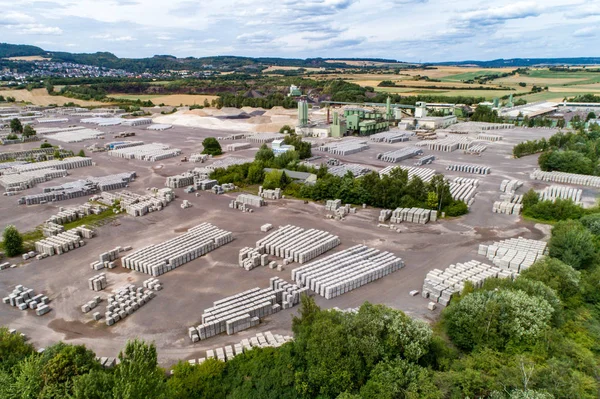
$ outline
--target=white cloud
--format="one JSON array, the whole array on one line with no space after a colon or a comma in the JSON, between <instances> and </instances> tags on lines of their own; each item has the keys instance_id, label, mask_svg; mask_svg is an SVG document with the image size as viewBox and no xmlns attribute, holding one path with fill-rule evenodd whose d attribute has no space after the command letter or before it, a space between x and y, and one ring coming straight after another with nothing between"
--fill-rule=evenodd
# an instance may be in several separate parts
<instances>
[{"instance_id":1,"label":"white cloud","mask_svg":"<svg viewBox=\"0 0 600 399\"><path fill-rule=\"evenodd\" d=\"M100 34L98 35L93 35L89 38L102 40L110 42L125 42L138 40L128 35L126 36L114 36L110 34Z\"/></svg>"},{"instance_id":2,"label":"white cloud","mask_svg":"<svg viewBox=\"0 0 600 399\"><path fill-rule=\"evenodd\" d=\"M576 30L573 34L574 37L591 37L595 36L598 31L597 27L588 26L590 27L586 27Z\"/></svg>"},{"instance_id":3,"label":"white cloud","mask_svg":"<svg viewBox=\"0 0 600 399\"><path fill-rule=\"evenodd\" d=\"M17 33L25 35L62 35L63 31L61 28L42 25L40 24L24 24L20 25L17 25L14 27Z\"/></svg>"}]
</instances>

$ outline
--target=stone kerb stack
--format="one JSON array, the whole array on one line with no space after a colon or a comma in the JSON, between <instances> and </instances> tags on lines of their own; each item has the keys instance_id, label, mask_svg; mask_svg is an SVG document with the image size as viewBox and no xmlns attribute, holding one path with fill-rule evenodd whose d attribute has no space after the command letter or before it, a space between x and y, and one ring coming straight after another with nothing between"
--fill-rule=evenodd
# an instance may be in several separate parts
<instances>
[{"instance_id":1,"label":"stone kerb stack","mask_svg":"<svg viewBox=\"0 0 600 399\"><path fill-rule=\"evenodd\" d=\"M252 143L231 143L233 144L228 144L226 147L226 151L229 152L233 152L242 150L246 149L251 148Z\"/></svg>"},{"instance_id":2,"label":"stone kerb stack","mask_svg":"<svg viewBox=\"0 0 600 399\"><path fill-rule=\"evenodd\" d=\"M460 164L450 164L446 169L450 171L455 171L468 173L479 174L489 174L492 170L488 167L478 165Z\"/></svg>"},{"instance_id":3,"label":"stone kerb stack","mask_svg":"<svg viewBox=\"0 0 600 399\"><path fill-rule=\"evenodd\" d=\"M417 160L414 165L417 166L421 166L425 165L430 164L435 160L435 156L433 155L428 155L417 159Z\"/></svg>"},{"instance_id":4,"label":"stone kerb stack","mask_svg":"<svg viewBox=\"0 0 600 399\"><path fill-rule=\"evenodd\" d=\"M387 162L393 163L397 163L410 158L423 154L423 150L419 148L415 147L407 147L400 149L394 150L383 153L377 154L377 159Z\"/></svg>"},{"instance_id":5,"label":"stone kerb stack","mask_svg":"<svg viewBox=\"0 0 600 399\"><path fill-rule=\"evenodd\" d=\"M414 177L419 177L424 183L430 182L433 177L436 173L434 169L414 167L407 167L399 165L391 166L386 167L379 172L380 176L383 177L390 174L394 169L398 168L403 170L408 173L408 178L411 179Z\"/></svg>"},{"instance_id":6,"label":"stone kerb stack","mask_svg":"<svg viewBox=\"0 0 600 399\"><path fill-rule=\"evenodd\" d=\"M493 142L501 141L504 138L501 136L490 134L485 133L481 133L477 136L477 140L479 140Z\"/></svg>"},{"instance_id":7,"label":"stone kerb stack","mask_svg":"<svg viewBox=\"0 0 600 399\"><path fill-rule=\"evenodd\" d=\"M285 137L283 134L277 133L259 133L252 135L246 136L246 139L252 143L263 144L270 143L278 139L282 139Z\"/></svg>"},{"instance_id":8,"label":"stone kerb stack","mask_svg":"<svg viewBox=\"0 0 600 399\"><path fill-rule=\"evenodd\" d=\"M394 272L405 266L403 260L388 252L384 252L361 245L357 245L348 249L292 270L292 279L301 287L308 288L327 299L333 298L360 287Z\"/></svg>"},{"instance_id":9,"label":"stone kerb stack","mask_svg":"<svg viewBox=\"0 0 600 399\"><path fill-rule=\"evenodd\" d=\"M233 241L232 233L227 231L222 230L209 223L203 223L190 229L185 234L159 244L148 246L122 258L123 267L131 269L151 275L155 277L163 274L210 252L221 246Z\"/></svg>"},{"instance_id":10,"label":"stone kerb stack","mask_svg":"<svg viewBox=\"0 0 600 399\"><path fill-rule=\"evenodd\" d=\"M100 291L104 290L107 286L107 280L106 275L105 273L101 273L88 279L88 288L94 291Z\"/></svg>"},{"instance_id":11,"label":"stone kerb stack","mask_svg":"<svg viewBox=\"0 0 600 399\"><path fill-rule=\"evenodd\" d=\"M136 159L138 160L154 162L174 157L181 154L181 150L176 148L171 148L167 145L158 143L152 143L133 147L129 147L108 151L108 155L128 159Z\"/></svg>"},{"instance_id":12,"label":"stone kerb stack","mask_svg":"<svg viewBox=\"0 0 600 399\"><path fill-rule=\"evenodd\" d=\"M415 145L422 147L425 147L432 151L451 152L458 150L468 150L472 143L472 141L467 138L463 137L455 138L457 137L449 137L449 138L433 140L419 142Z\"/></svg>"},{"instance_id":13,"label":"stone kerb stack","mask_svg":"<svg viewBox=\"0 0 600 399\"><path fill-rule=\"evenodd\" d=\"M283 194L281 188L275 188L274 190L266 189L264 189L261 185L259 188L259 193L258 191L259 196L265 199L273 200L277 200L282 198Z\"/></svg>"},{"instance_id":14,"label":"stone kerb stack","mask_svg":"<svg viewBox=\"0 0 600 399\"><path fill-rule=\"evenodd\" d=\"M35 170L21 173L5 174L0 176L0 186L4 187L6 191L19 191L32 188L36 185L53 179L67 176L68 174L66 170L60 170L52 168L47 169Z\"/></svg>"},{"instance_id":15,"label":"stone kerb stack","mask_svg":"<svg viewBox=\"0 0 600 399\"><path fill-rule=\"evenodd\" d=\"M153 292L141 287L137 287L133 284L129 284L118 290L117 290L115 294L108 297L108 303L105 314L106 325L111 326L130 315L132 314L147 303L157 295Z\"/></svg>"},{"instance_id":16,"label":"stone kerb stack","mask_svg":"<svg viewBox=\"0 0 600 399\"><path fill-rule=\"evenodd\" d=\"M86 244L81 238L93 238L95 234L94 230L89 229L84 226L80 226L75 228L51 237L48 237L35 243L35 250L43 256L49 256L58 255L75 249Z\"/></svg>"},{"instance_id":17,"label":"stone kerb stack","mask_svg":"<svg viewBox=\"0 0 600 399\"><path fill-rule=\"evenodd\" d=\"M419 208L396 208L391 214L390 223L396 223L407 222L412 223L425 224L430 221L434 222L437 221L437 211ZM384 216L388 214L386 213Z\"/></svg>"},{"instance_id":18,"label":"stone kerb stack","mask_svg":"<svg viewBox=\"0 0 600 399\"><path fill-rule=\"evenodd\" d=\"M422 290L422 296L447 307L453 295L462 291L466 281L471 282L476 288L480 288L487 279L492 278L512 278L514 274L509 271L485 264L478 261L473 260L465 263L452 264L444 270L435 269L429 272L425 278Z\"/></svg>"},{"instance_id":19,"label":"stone kerb stack","mask_svg":"<svg viewBox=\"0 0 600 399\"><path fill-rule=\"evenodd\" d=\"M87 157L68 157L61 160L56 160L44 161L19 165L14 166L8 170L5 170L4 174L29 172L31 171L47 169L63 170L67 170L84 167L92 166L92 159Z\"/></svg>"},{"instance_id":20,"label":"stone kerb stack","mask_svg":"<svg viewBox=\"0 0 600 399\"><path fill-rule=\"evenodd\" d=\"M387 131L385 132L377 133L369 136L369 140L374 142L393 143L409 141L410 137L412 137L416 134L414 132L406 131Z\"/></svg>"},{"instance_id":21,"label":"stone kerb stack","mask_svg":"<svg viewBox=\"0 0 600 399\"><path fill-rule=\"evenodd\" d=\"M530 176L532 179L545 181L578 185L588 186L597 188L600 187L600 177L596 176L576 174L561 172L546 172L539 170L534 170Z\"/></svg>"},{"instance_id":22,"label":"stone kerb stack","mask_svg":"<svg viewBox=\"0 0 600 399\"><path fill-rule=\"evenodd\" d=\"M546 201L546 200L554 202L558 199L569 200L573 201L575 204L580 205L582 204L581 200L582 198L583 190L564 186L554 185L547 187L539 193L540 201Z\"/></svg>"},{"instance_id":23,"label":"stone kerb stack","mask_svg":"<svg viewBox=\"0 0 600 399\"><path fill-rule=\"evenodd\" d=\"M502 192L509 193L517 191L523 184L523 182L519 180L510 180L506 179L501 182L500 191Z\"/></svg>"},{"instance_id":24,"label":"stone kerb stack","mask_svg":"<svg viewBox=\"0 0 600 399\"><path fill-rule=\"evenodd\" d=\"M17 285L12 292L8 296L3 298L3 303L14 307L18 307L20 310L35 309L37 315L41 316L49 312L51 309L48 305L49 301L48 297L41 294L35 294L34 290L23 286L24 285Z\"/></svg>"},{"instance_id":25,"label":"stone kerb stack","mask_svg":"<svg viewBox=\"0 0 600 399\"><path fill-rule=\"evenodd\" d=\"M505 270L518 273L530 267L533 263L547 255L548 250L546 242L542 241L526 239L520 237L516 239L513 238L494 243L490 245L479 245L478 255L485 256L497 266Z\"/></svg>"},{"instance_id":26,"label":"stone kerb stack","mask_svg":"<svg viewBox=\"0 0 600 399\"><path fill-rule=\"evenodd\" d=\"M203 163L207 161L209 157L209 155L207 154L196 153L192 153L190 157L189 158L189 162L198 163Z\"/></svg>"},{"instance_id":27,"label":"stone kerb stack","mask_svg":"<svg viewBox=\"0 0 600 399\"><path fill-rule=\"evenodd\" d=\"M450 183L450 193L453 199L462 201L470 205L474 199L479 181L478 179L455 178L454 182Z\"/></svg>"},{"instance_id":28,"label":"stone kerb stack","mask_svg":"<svg viewBox=\"0 0 600 399\"><path fill-rule=\"evenodd\" d=\"M260 196L258 196L250 194L241 194L237 196L236 201L238 203L256 207L261 207L265 205L264 199Z\"/></svg>"},{"instance_id":29,"label":"stone kerb stack","mask_svg":"<svg viewBox=\"0 0 600 399\"><path fill-rule=\"evenodd\" d=\"M353 139L342 141L329 143L318 147L318 151L328 152L335 155L344 156L351 155L368 149L369 147L367 141L359 139Z\"/></svg>"}]
</instances>

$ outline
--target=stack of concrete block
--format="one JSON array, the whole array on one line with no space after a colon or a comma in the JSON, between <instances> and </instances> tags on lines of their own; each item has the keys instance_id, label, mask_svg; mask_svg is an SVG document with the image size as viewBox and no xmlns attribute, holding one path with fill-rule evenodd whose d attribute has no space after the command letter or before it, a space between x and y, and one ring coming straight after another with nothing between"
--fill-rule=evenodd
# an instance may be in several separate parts
<instances>
[{"instance_id":1,"label":"stack of concrete block","mask_svg":"<svg viewBox=\"0 0 600 399\"><path fill-rule=\"evenodd\" d=\"M133 284L129 284L116 291L116 293L108 297L108 303L105 314L106 325L111 326L119 321L123 320L128 316L132 314L147 303L157 295L150 290L146 290L142 287L137 287Z\"/></svg>"},{"instance_id":2,"label":"stack of concrete block","mask_svg":"<svg viewBox=\"0 0 600 399\"><path fill-rule=\"evenodd\" d=\"M337 200L327 200L326 202L325 209L328 211L335 211L342 206L342 201L339 199L335 199Z\"/></svg>"},{"instance_id":3,"label":"stack of concrete block","mask_svg":"<svg viewBox=\"0 0 600 399\"><path fill-rule=\"evenodd\" d=\"M377 154L377 159L384 160L382 161L393 163L397 163L410 158L423 154L423 150L419 148L415 147L404 147L406 148L399 149Z\"/></svg>"},{"instance_id":4,"label":"stack of concrete block","mask_svg":"<svg viewBox=\"0 0 600 399\"><path fill-rule=\"evenodd\" d=\"M272 277L270 281L270 288L262 289L257 287L229 297L214 302L214 306L205 310L202 316L202 324L188 329L188 335L193 343L223 333L231 335L259 324L261 319L272 314L299 304L301 295L308 290L300 288L296 285L288 283L277 277Z\"/></svg>"},{"instance_id":5,"label":"stack of concrete block","mask_svg":"<svg viewBox=\"0 0 600 399\"><path fill-rule=\"evenodd\" d=\"M47 168L49 169L34 170L20 173L4 174L0 176L0 186L4 187L6 191L18 191L33 188L35 185L46 182L55 178L59 178L67 176L67 171L63 169Z\"/></svg>"},{"instance_id":6,"label":"stack of concrete block","mask_svg":"<svg viewBox=\"0 0 600 399\"><path fill-rule=\"evenodd\" d=\"M143 282L143 287L154 291L158 291L162 290L162 285L158 279L156 278L151 278L144 281Z\"/></svg>"},{"instance_id":7,"label":"stack of concrete block","mask_svg":"<svg viewBox=\"0 0 600 399\"><path fill-rule=\"evenodd\" d=\"M229 204L229 208L239 210L243 212L244 213L252 213L253 211L248 204L243 203L236 200L231 200Z\"/></svg>"},{"instance_id":8,"label":"stack of concrete block","mask_svg":"<svg viewBox=\"0 0 600 399\"><path fill-rule=\"evenodd\" d=\"M66 208L60 207L58 213L50 216L46 223L63 224L69 223L80 219L92 214L97 215L103 212L107 209L105 206L89 203L85 203L81 205L73 208Z\"/></svg>"},{"instance_id":9,"label":"stack of concrete block","mask_svg":"<svg viewBox=\"0 0 600 399\"><path fill-rule=\"evenodd\" d=\"M479 174L488 174L492 171L489 167L477 165L461 164L450 164L446 169L450 171L455 171L468 173Z\"/></svg>"},{"instance_id":10,"label":"stack of concrete block","mask_svg":"<svg viewBox=\"0 0 600 399\"><path fill-rule=\"evenodd\" d=\"M42 230L44 237L48 237L55 236L59 234L64 232L64 227L61 225L51 222L47 222L43 225Z\"/></svg>"},{"instance_id":11,"label":"stack of concrete block","mask_svg":"<svg viewBox=\"0 0 600 399\"><path fill-rule=\"evenodd\" d=\"M265 205L264 199L260 196L249 194L241 194L237 196L236 202L243 204L252 206L257 207L261 207Z\"/></svg>"},{"instance_id":12,"label":"stack of concrete block","mask_svg":"<svg viewBox=\"0 0 600 399\"><path fill-rule=\"evenodd\" d=\"M409 131L399 131L388 131L374 134L368 137L370 140L374 142L393 143L409 141L410 137L414 136L416 133Z\"/></svg>"},{"instance_id":13,"label":"stack of concrete block","mask_svg":"<svg viewBox=\"0 0 600 399\"><path fill-rule=\"evenodd\" d=\"M502 140L503 137L502 136L484 133L480 133L477 137L477 140L481 140L485 141L494 142Z\"/></svg>"},{"instance_id":14,"label":"stack of concrete block","mask_svg":"<svg viewBox=\"0 0 600 399\"><path fill-rule=\"evenodd\" d=\"M134 217L143 216L149 213L162 210L173 200L175 196L172 189L167 188L161 189L153 189L151 194L141 195L127 191L123 191L116 193L103 193L91 199L104 204L110 205L115 204L118 200L121 210Z\"/></svg>"},{"instance_id":15,"label":"stack of concrete block","mask_svg":"<svg viewBox=\"0 0 600 399\"><path fill-rule=\"evenodd\" d=\"M273 190L268 189L264 189L261 185L258 192L259 196L265 199L276 200L281 199L283 195L281 188L277 188Z\"/></svg>"},{"instance_id":16,"label":"stack of concrete block","mask_svg":"<svg viewBox=\"0 0 600 399\"><path fill-rule=\"evenodd\" d=\"M424 141L417 143L416 145L430 149L428 150L447 152L452 152L456 150L467 150L471 144L473 142L467 138L463 137L458 138L452 137L448 138Z\"/></svg>"},{"instance_id":17,"label":"stack of concrete block","mask_svg":"<svg viewBox=\"0 0 600 399\"><path fill-rule=\"evenodd\" d=\"M242 150L246 149L251 148L251 143L235 143L231 144L228 144L226 147L226 151L229 152L233 152Z\"/></svg>"},{"instance_id":18,"label":"stack of concrete block","mask_svg":"<svg viewBox=\"0 0 600 399\"><path fill-rule=\"evenodd\" d=\"M256 249L262 254L268 254L283 258L289 262L305 263L332 249L340 244L340 240L338 236L334 236L325 231L313 229L305 230L302 228L290 225L281 227L261 240L256 241Z\"/></svg>"},{"instance_id":19,"label":"stack of concrete block","mask_svg":"<svg viewBox=\"0 0 600 399\"><path fill-rule=\"evenodd\" d=\"M552 172L546 172L539 170L535 170L530 176L532 179L545 181L552 182L562 183L595 187L600 187L600 177L598 176L585 175L561 172L554 171Z\"/></svg>"},{"instance_id":20,"label":"stack of concrete block","mask_svg":"<svg viewBox=\"0 0 600 399\"><path fill-rule=\"evenodd\" d=\"M47 305L50 299L42 294L35 294L33 289L28 288L21 285L17 285L9 296L3 298L3 303L14 307L18 307L20 310L35 309L38 316L41 316L49 312L51 308Z\"/></svg>"},{"instance_id":21,"label":"stack of concrete block","mask_svg":"<svg viewBox=\"0 0 600 399\"><path fill-rule=\"evenodd\" d=\"M470 145L465 151L466 153L475 154L480 154L486 150L488 146L481 144Z\"/></svg>"},{"instance_id":22,"label":"stack of concrete block","mask_svg":"<svg viewBox=\"0 0 600 399\"><path fill-rule=\"evenodd\" d=\"M210 252L221 246L233 241L232 233L218 228L209 223L203 223L188 230L188 232L170 240L143 248L122 258L122 263L123 267L131 269L151 275L155 277L161 275Z\"/></svg>"},{"instance_id":23,"label":"stack of concrete block","mask_svg":"<svg viewBox=\"0 0 600 399\"><path fill-rule=\"evenodd\" d=\"M0 271L3 270L7 269L11 267L11 263L9 262L5 262L0 264Z\"/></svg>"},{"instance_id":24,"label":"stack of concrete block","mask_svg":"<svg viewBox=\"0 0 600 399\"><path fill-rule=\"evenodd\" d=\"M463 179L461 180L456 180L449 185L451 197L455 200L463 201L468 204L473 200L476 193L477 186L474 182L478 183L478 179Z\"/></svg>"},{"instance_id":25,"label":"stack of concrete block","mask_svg":"<svg viewBox=\"0 0 600 399\"><path fill-rule=\"evenodd\" d=\"M341 165L329 166L328 169L328 173L335 176L342 177L346 176L348 172L351 172L355 179L370 173L374 171L369 168L362 165L356 164L339 164Z\"/></svg>"},{"instance_id":26,"label":"stack of concrete block","mask_svg":"<svg viewBox=\"0 0 600 399\"><path fill-rule=\"evenodd\" d=\"M354 154L368 149L369 147L366 140L358 139L352 139L348 140L344 140L336 142L332 142L318 147L318 151L328 152L336 155L345 156Z\"/></svg>"},{"instance_id":27,"label":"stack of concrete block","mask_svg":"<svg viewBox=\"0 0 600 399\"><path fill-rule=\"evenodd\" d=\"M390 219L392 215L392 210L386 209L384 209L380 211L380 214L378 220L380 223L384 223Z\"/></svg>"},{"instance_id":28,"label":"stack of concrete block","mask_svg":"<svg viewBox=\"0 0 600 399\"><path fill-rule=\"evenodd\" d=\"M189 162L198 163L203 163L207 161L210 155L198 153L192 153L190 157L189 158Z\"/></svg>"},{"instance_id":29,"label":"stack of concrete block","mask_svg":"<svg viewBox=\"0 0 600 399\"><path fill-rule=\"evenodd\" d=\"M463 185L478 187L480 182L479 179L472 178L456 177L453 181L453 183Z\"/></svg>"},{"instance_id":30,"label":"stack of concrete block","mask_svg":"<svg viewBox=\"0 0 600 399\"><path fill-rule=\"evenodd\" d=\"M183 200L182 204L181 205L181 209L186 209L192 206L190 202L187 200Z\"/></svg>"},{"instance_id":31,"label":"stack of concrete block","mask_svg":"<svg viewBox=\"0 0 600 399\"><path fill-rule=\"evenodd\" d=\"M226 158L220 159L205 167L205 169L212 171L217 170L215 169L221 168L225 169L231 166L236 165L240 165L254 162L254 158L236 157L228 157Z\"/></svg>"},{"instance_id":32,"label":"stack of concrete block","mask_svg":"<svg viewBox=\"0 0 600 399\"><path fill-rule=\"evenodd\" d=\"M112 250L104 252L99 255L99 261L90 263L90 267L95 270L100 270L103 268L107 268L112 269L116 267L115 261L119 256L120 252L124 252L124 248L119 246Z\"/></svg>"},{"instance_id":33,"label":"stack of concrete block","mask_svg":"<svg viewBox=\"0 0 600 399\"><path fill-rule=\"evenodd\" d=\"M87 313L94 309L99 305L101 301L101 297L100 296L96 296L91 300L86 303L87 304L82 305L81 309L83 313ZM99 315L101 313L97 312L99 313L94 313Z\"/></svg>"},{"instance_id":34,"label":"stack of concrete block","mask_svg":"<svg viewBox=\"0 0 600 399\"><path fill-rule=\"evenodd\" d=\"M260 227L261 232L267 232L273 229L273 225L271 224L265 224Z\"/></svg>"},{"instance_id":35,"label":"stack of concrete block","mask_svg":"<svg viewBox=\"0 0 600 399\"><path fill-rule=\"evenodd\" d=\"M59 255L63 253L80 247L86 243L81 238L92 238L95 234L94 230L87 229L84 225L53 236L48 237L35 243L36 251L41 254L45 254L47 256Z\"/></svg>"},{"instance_id":36,"label":"stack of concrete block","mask_svg":"<svg viewBox=\"0 0 600 399\"><path fill-rule=\"evenodd\" d=\"M581 205L581 201L583 192L582 189L578 189L570 187L554 185L551 185L540 192L539 195L541 201L550 201L554 202L558 199L569 200L573 201L576 204Z\"/></svg>"},{"instance_id":37,"label":"stack of concrete block","mask_svg":"<svg viewBox=\"0 0 600 399\"><path fill-rule=\"evenodd\" d=\"M0 154L0 162L22 159L31 159L29 158L38 159L44 156L53 155L56 149L54 148L37 148L39 149L34 149L18 151L2 152ZM21 162L17 163L15 162L9 165L5 165L9 168L25 164L27 162ZM61 154L65 154L64 150ZM39 128L38 131L39 134Z\"/></svg>"},{"instance_id":38,"label":"stack of concrete block","mask_svg":"<svg viewBox=\"0 0 600 399\"><path fill-rule=\"evenodd\" d=\"M98 185L98 189L102 191L116 190L122 188L128 187L128 183L134 181L136 176L136 172L126 172L117 174L98 177L93 177L88 179Z\"/></svg>"},{"instance_id":39,"label":"stack of concrete block","mask_svg":"<svg viewBox=\"0 0 600 399\"><path fill-rule=\"evenodd\" d=\"M433 169L414 167L407 167L398 165L396 166L389 166L382 169L379 173L382 178L385 176L390 174L394 170L398 168L408 173L408 178L411 179L415 177L419 177L424 183L430 182L433 177L437 172Z\"/></svg>"},{"instance_id":40,"label":"stack of concrete block","mask_svg":"<svg viewBox=\"0 0 600 399\"><path fill-rule=\"evenodd\" d=\"M392 212L390 220L391 223L395 223L408 222L412 223L425 224L430 221L434 222L437 221L437 211L419 208L397 208Z\"/></svg>"},{"instance_id":41,"label":"stack of concrete block","mask_svg":"<svg viewBox=\"0 0 600 399\"><path fill-rule=\"evenodd\" d=\"M113 357L97 357L96 359L100 364L103 368L107 369L115 367L117 364L117 359Z\"/></svg>"},{"instance_id":42,"label":"stack of concrete block","mask_svg":"<svg viewBox=\"0 0 600 399\"><path fill-rule=\"evenodd\" d=\"M171 148L167 145L158 143L153 143L132 147L124 148L108 151L108 155L128 159L134 159L153 162L175 157L181 154L181 150L176 148Z\"/></svg>"},{"instance_id":43,"label":"stack of concrete block","mask_svg":"<svg viewBox=\"0 0 600 399\"><path fill-rule=\"evenodd\" d=\"M106 275L105 273L101 273L88 279L88 288L94 291L99 291L104 290L107 286L107 282Z\"/></svg>"},{"instance_id":44,"label":"stack of concrete block","mask_svg":"<svg viewBox=\"0 0 600 399\"><path fill-rule=\"evenodd\" d=\"M104 138L105 134L99 130L93 129L88 129L84 128L73 131L66 131L45 135L46 138L68 143L74 143L81 142L85 140L101 139Z\"/></svg>"},{"instance_id":45,"label":"stack of concrete block","mask_svg":"<svg viewBox=\"0 0 600 399\"><path fill-rule=\"evenodd\" d=\"M282 139L285 137L283 134L277 133L257 133L259 134L250 135L246 137L247 140L253 143L262 144L270 143L274 141L275 140Z\"/></svg>"},{"instance_id":46,"label":"stack of concrete block","mask_svg":"<svg viewBox=\"0 0 600 399\"><path fill-rule=\"evenodd\" d=\"M185 172L179 175L171 176L166 177L165 187L174 188L172 189L185 187L194 184L195 175L191 172Z\"/></svg>"},{"instance_id":47,"label":"stack of concrete block","mask_svg":"<svg viewBox=\"0 0 600 399\"><path fill-rule=\"evenodd\" d=\"M192 365L199 365L208 359L214 359L224 361L228 361L241 354L249 351L255 348L275 347L276 348L294 339L290 336L285 336L268 331L264 333L259 333L247 339L243 339L240 343L206 351L206 357L197 359L192 359L187 362Z\"/></svg>"},{"instance_id":48,"label":"stack of concrete block","mask_svg":"<svg viewBox=\"0 0 600 399\"><path fill-rule=\"evenodd\" d=\"M23 260L27 260L36 257L36 253L35 251L31 251L23 254L22 255Z\"/></svg>"},{"instance_id":49,"label":"stack of concrete block","mask_svg":"<svg viewBox=\"0 0 600 399\"><path fill-rule=\"evenodd\" d=\"M220 140L237 140L244 139L249 135L245 133L233 133L233 134L223 137L221 136L216 139Z\"/></svg>"},{"instance_id":50,"label":"stack of concrete block","mask_svg":"<svg viewBox=\"0 0 600 399\"><path fill-rule=\"evenodd\" d=\"M66 170L90 166L92 166L92 159L87 157L67 157L62 160L54 160L31 163L21 165L17 165L5 171L4 174L29 172L31 171L47 169Z\"/></svg>"},{"instance_id":51,"label":"stack of concrete block","mask_svg":"<svg viewBox=\"0 0 600 399\"><path fill-rule=\"evenodd\" d=\"M195 188L198 190L210 190L214 187L218 185L218 181L213 179L204 179L200 180L196 179L194 185L195 183Z\"/></svg>"},{"instance_id":52,"label":"stack of concrete block","mask_svg":"<svg viewBox=\"0 0 600 399\"><path fill-rule=\"evenodd\" d=\"M388 252L384 252L362 245L357 245L350 248L304 266L292 270L292 279L301 287L309 288L327 299L333 298L360 287L394 272L405 266L403 260Z\"/></svg>"},{"instance_id":53,"label":"stack of concrete block","mask_svg":"<svg viewBox=\"0 0 600 399\"><path fill-rule=\"evenodd\" d=\"M266 266L270 263L268 258L268 254L262 254L256 249L249 247L243 247L239 252L238 265L248 271L249 271L257 267L262 266Z\"/></svg>"},{"instance_id":54,"label":"stack of concrete block","mask_svg":"<svg viewBox=\"0 0 600 399\"><path fill-rule=\"evenodd\" d=\"M523 182L519 180L510 180L506 179L501 182L500 190L501 192L510 193L517 191L523 184Z\"/></svg>"},{"instance_id":55,"label":"stack of concrete block","mask_svg":"<svg viewBox=\"0 0 600 399\"><path fill-rule=\"evenodd\" d=\"M133 147L144 145L144 141L120 141L118 142L110 142L105 144L104 148L108 150L115 150Z\"/></svg>"},{"instance_id":56,"label":"stack of concrete block","mask_svg":"<svg viewBox=\"0 0 600 399\"><path fill-rule=\"evenodd\" d=\"M428 155L417 159L417 160L414 165L417 166L421 166L425 165L430 164L435 160L435 156L433 155Z\"/></svg>"},{"instance_id":57,"label":"stack of concrete block","mask_svg":"<svg viewBox=\"0 0 600 399\"><path fill-rule=\"evenodd\" d=\"M537 240L525 239L521 237L515 239L514 238L494 243L490 245L479 245L478 254L487 257L495 265L505 270L518 273L530 267L533 263L547 255L548 251L546 242Z\"/></svg>"},{"instance_id":58,"label":"stack of concrete block","mask_svg":"<svg viewBox=\"0 0 600 399\"><path fill-rule=\"evenodd\" d=\"M442 305L447 306L454 294L459 293L464 289L464 285L466 281L470 282L477 288L481 288L486 279L493 278L512 278L515 274L505 270L473 260L468 262L453 264L444 270L435 269L429 272L425 278L422 290L422 296Z\"/></svg>"},{"instance_id":59,"label":"stack of concrete block","mask_svg":"<svg viewBox=\"0 0 600 399\"><path fill-rule=\"evenodd\" d=\"M137 126L148 125L152 124L152 119L150 118L134 118L136 119L131 119L123 120L121 124L124 126Z\"/></svg>"},{"instance_id":60,"label":"stack of concrete block","mask_svg":"<svg viewBox=\"0 0 600 399\"><path fill-rule=\"evenodd\" d=\"M512 215L519 215L522 211L523 205L519 203L515 203L508 201L495 201L493 205L493 210L492 208L493 213L507 214Z\"/></svg>"}]
</instances>

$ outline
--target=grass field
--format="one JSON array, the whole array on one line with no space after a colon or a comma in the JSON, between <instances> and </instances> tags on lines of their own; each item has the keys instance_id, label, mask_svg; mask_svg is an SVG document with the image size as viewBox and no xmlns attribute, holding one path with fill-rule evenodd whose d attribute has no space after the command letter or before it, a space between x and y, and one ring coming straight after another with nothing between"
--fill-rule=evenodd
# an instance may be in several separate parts
<instances>
[{"instance_id":1,"label":"grass field","mask_svg":"<svg viewBox=\"0 0 600 399\"><path fill-rule=\"evenodd\" d=\"M202 105L206 99L210 102L214 99L218 98L217 96L207 95L192 95L184 94L162 95L148 95L126 94L110 94L109 97L123 99L134 100L138 99L142 101L151 100L155 105L164 104L169 106L192 105L196 104L198 105Z\"/></svg>"}]
</instances>

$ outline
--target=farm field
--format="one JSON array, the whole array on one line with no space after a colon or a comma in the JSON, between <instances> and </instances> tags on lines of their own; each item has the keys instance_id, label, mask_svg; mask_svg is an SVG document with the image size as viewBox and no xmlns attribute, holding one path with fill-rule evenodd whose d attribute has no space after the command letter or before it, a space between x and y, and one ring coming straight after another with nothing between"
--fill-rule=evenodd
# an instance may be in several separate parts
<instances>
[{"instance_id":1,"label":"farm field","mask_svg":"<svg viewBox=\"0 0 600 399\"><path fill-rule=\"evenodd\" d=\"M157 105L161 103L170 106L179 106L180 104L187 105L202 105L205 100L211 101L219 97L211 95L192 95L184 94L162 95L150 95L128 94L109 94L109 97L121 99L136 100L138 99L142 101L150 100Z\"/></svg>"},{"instance_id":2,"label":"farm field","mask_svg":"<svg viewBox=\"0 0 600 399\"><path fill-rule=\"evenodd\" d=\"M63 105L66 103L72 102L82 106L91 106L102 105L106 103L95 101L87 101L60 96L53 96L49 95L46 89L34 89L30 91L26 90L0 90L0 95L13 97L18 101L24 101L35 105L46 106L52 104Z\"/></svg>"}]
</instances>

